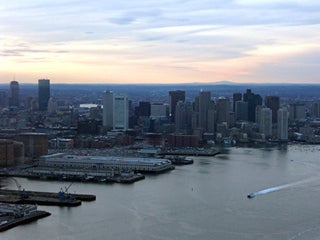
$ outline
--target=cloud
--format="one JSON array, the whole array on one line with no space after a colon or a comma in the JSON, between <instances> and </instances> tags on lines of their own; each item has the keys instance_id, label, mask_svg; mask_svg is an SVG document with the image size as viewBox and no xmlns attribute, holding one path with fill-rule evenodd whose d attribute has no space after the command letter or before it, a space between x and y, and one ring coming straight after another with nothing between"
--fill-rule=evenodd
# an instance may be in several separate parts
<instances>
[{"instance_id":1,"label":"cloud","mask_svg":"<svg viewBox=\"0 0 320 240\"><path fill-rule=\"evenodd\" d=\"M135 18L131 17L123 16L125 17L119 17L111 18L108 20L112 23L122 25L130 24L134 22L135 20Z\"/></svg>"},{"instance_id":2,"label":"cloud","mask_svg":"<svg viewBox=\"0 0 320 240\"><path fill-rule=\"evenodd\" d=\"M236 81L241 76L256 76L255 71L265 64L270 68L274 65L268 63L294 59L302 64L305 59L303 54L319 48L320 40L320 5L317 1L287 0L263 0L259 1L249 0L203 0L199 1L189 0L150 0L146 1L112 0L108 1L100 0L85 2L77 0L32 0L28 1L16 0L0 4L0 55L7 60L1 60L2 68L14 69L16 61L25 62L40 59L44 63L70 75L70 70L61 67L74 64L83 69L92 69L94 64L100 67L112 65L108 70L116 78L119 69L130 69L140 71L148 67L151 76L157 77L150 72L162 74L156 68L167 69L174 78L181 79L188 76L175 74L174 70L181 73L182 69L193 71L190 76L202 78L209 73ZM28 66L24 66L23 71L27 71ZM307 68L313 75L314 70ZM135 76L133 71L129 76ZM192 78L193 82L200 80ZM288 77L291 71L287 71Z\"/></svg>"}]
</instances>

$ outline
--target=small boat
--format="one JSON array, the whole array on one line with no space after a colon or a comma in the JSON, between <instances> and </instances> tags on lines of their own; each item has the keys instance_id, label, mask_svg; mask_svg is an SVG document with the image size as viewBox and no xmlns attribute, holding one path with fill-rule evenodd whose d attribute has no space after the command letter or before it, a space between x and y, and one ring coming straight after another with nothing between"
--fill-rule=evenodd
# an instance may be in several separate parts
<instances>
[{"instance_id":1,"label":"small boat","mask_svg":"<svg viewBox=\"0 0 320 240\"><path fill-rule=\"evenodd\" d=\"M255 197L257 195L255 193L251 193L247 195L247 199L248 197L250 199Z\"/></svg>"}]
</instances>

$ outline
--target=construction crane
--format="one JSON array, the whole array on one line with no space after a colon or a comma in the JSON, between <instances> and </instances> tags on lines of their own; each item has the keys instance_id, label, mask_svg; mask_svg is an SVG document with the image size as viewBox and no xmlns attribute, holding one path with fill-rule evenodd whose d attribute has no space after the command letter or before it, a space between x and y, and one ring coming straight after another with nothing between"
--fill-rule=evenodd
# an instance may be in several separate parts
<instances>
[{"instance_id":1,"label":"construction crane","mask_svg":"<svg viewBox=\"0 0 320 240\"><path fill-rule=\"evenodd\" d=\"M68 186L64 186L64 190L65 188L64 192L62 187L61 187L59 192L58 194L60 201L67 200L67 201L72 202L73 200L72 196L68 193L69 188L70 188L73 183L72 181Z\"/></svg>"},{"instance_id":2,"label":"construction crane","mask_svg":"<svg viewBox=\"0 0 320 240\"><path fill-rule=\"evenodd\" d=\"M68 191L71 186L73 183L72 181L67 187L65 185L65 193L68 194Z\"/></svg>"},{"instance_id":3,"label":"construction crane","mask_svg":"<svg viewBox=\"0 0 320 240\"><path fill-rule=\"evenodd\" d=\"M28 198L28 195L23 187L23 190L22 187L20 183L19 183L17 179L13 178L12 178L15 183L21 198L26 199L24 198Z\"/></svg>"}]
</instances>

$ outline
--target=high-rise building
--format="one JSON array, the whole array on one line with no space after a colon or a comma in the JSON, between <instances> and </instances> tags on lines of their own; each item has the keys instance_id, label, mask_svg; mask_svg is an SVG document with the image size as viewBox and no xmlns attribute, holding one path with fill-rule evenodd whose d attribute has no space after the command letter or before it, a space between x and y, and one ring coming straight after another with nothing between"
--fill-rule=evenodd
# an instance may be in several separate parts
<instances>
[{"instance_id":1,"label":"high-rise building","mask_svg":"<svg viewBox=\"0 0 320 240\"><path fill-rule=\"evenodd\" d=\"M159 117L157 118L161 117L162 118L167 116L167 112L168 106L167 104L159 103L155 103L151 104L151 117Z\"/></svg>"},{"instance_id":2,"label":"high-rise building","mask_svg":"<svg viewBox=\"0 0 320 240\"><path fill-rule=\"evenodd\" d=\"M18 108L20 104L19 97L19 83L16 81L11 81L10 85L10 89L9 104L10 107L14 107Z\"/></svg>"},{"instance_id":3,"label":"high-rise building","mask_svg":"<svg viewBox=\"0 0 320 240\"><path fill-rule=\"evenodd\" d=\"M176 132L177 131L179 132L183 132L187 133L190 129L191 131L192 123L192 104L189 102L185 102L179 101L176 106L175 119Z\"/></svg>"},{"instance_id":4,"label":"high-rise building","mask_svg":"<svg viewBox=\"0 0 320 240\"><path fill-rule=\"evenodd\" d=\"M208 122L208 112L210 105L211 97L211 93L206 91L201 91L199 94L199 127L205 130L205 131L207 130Z\"/></svg>"},{"instance_id":5,"label":"high-rise building","mask_svg":"<svg viewBox=\"0 0 320 240\"><path fill-rule=\"evenodd\" d=\"M0 91L0 109L4 108L8 106L8 101L7 92L3 91Z\"/></svg>"},{"instance_id":6,"label":"high-rise building","mask_svg":"<svg viewBox=\"0 0 320 240\"><path fill-rule=\"evenodd\" d=\"M233 109L232 109L235 113L236 111L236 102L241 101L242 101L242 94L240 93L233 93Z\"/></svg>"},{"instance_id":7,"label":"high-rise building","mask_svg":"<svg viewBox=\"0 0 320 240\"><path fill-rule=\"evenodd\" d=\"M119 130L124 131L128 130L129 126L129 101L127 96L125 95L117 95L110 91L105 91L103 97L103 126L107 129Z\"/></svg>"},{"instance_id":8,"label":"high-rise building","mask_svg":"<svg viewBox=\"0 0 320 240\"><path fill-rule=\"evenodd\" d=\"M113 129L116 130L120 130L124 131L128 130L129 126L129 101L127 96L125 95L119 95L114 97L113 116Z\"/></svg>"},{"instance_id":9,"label":"high-rise building","mask_svg":"<svg viewBox=\"0 0 320 240\"><path fill-rule=\"evenodd\" d=\"M305 119L306 117L306 107L304 103L292 103L294 104L290 104L290 111L289 118L292 120L298 120Z\"/></svg>"},{"instance_id":10,"label":"high-rise building","mask_svg":"<svg viewBox=\"0 0 320 240\"><path fill-rule=\"evenodd\" d=\"M255 111L257 106L262 105L262 99L260 95L252 93L251 89L247 89L246 93L243 94L243 101L248 102L248 121L252 122L256 122L255 115Z\"/></svg>"},{"instance_id":11,"label":"high-rise building","mask_svg":"<svg viewBox=\"0 0 320 240\"><path fill-rule=\"evenodd\" d=\"M248 121L248 102L241 101L237 101L235 107L235 116L237 121Z\"/></svg>"},{"instance_id":12,"label":"high-rise building","mask_svg":"<svg viewBox=\"0 0 320 240\"><path fill-rule=\"evenodd\" d=\"M52 114L56 113L58 108L58 104L57 100L53 97L50 97L48 103L48 113Z\"/></svg>"},{"instance_id":13,"label":"high-rise building","mask_svg":"<svg viewBox=\"0 0 320 240\"><path fill-rule=\"evenodd\" d=\"M139 116L144 116L149 117L151 113L151 106L150 102L141 101L140 103L139 101L139 105L140 106L136 107L136 115Z\"/></svg>"},{"instance_id":14,"label":"high-rise building","mask_svg":"<svg viewBox=\"0 0 320 240\"><path fill-rule=\"evenodd\" d=\"M260 133L264 134L267 138L268 137L272 136L272 110L269 108L265 107L261 109L259 123L259 129Z\"/></svg>"},{"instance_id":15,"label":"high-rise building","mask_svg":"<svg viewBox=\"0 0 320 240\"><path fill-rule=\"evenodd\" d=\"M261 111L265 106L260 105L256 107L255 114L256 123L259 125L260 123L261 115Z\"/></svg>"},{"instance_id":16,"label":"high-rise building","mask_svg":"<svg viewBox=\"0 0 320 240\"><path fill-rule=\"evenodd\" d=\"M320 103L318 102L314 102L313 104L312 102L311 111L311 116L315 118L319 118L320 116Z\"/></svg>"},{"instance_id":17,"label":"high-rise building","mask_svg":"<svg viewBox=\"0 0 320 240\"><path fill-rule=\"evenodd\" d=\"M210 133L215 133L216 127L217 112L215 108L210 108L208 111L208 121L207 132Z\"/></svg>"},{"instance_id":18,"label":"high-rise building","mask_svg":"<svg viewBox=\"0 0 320 240\"><path fill-rule=\"evenodd\" d=\"M178 90L176 91L169 91L169 118L170 122L174 122L175 121L175 117L176 107L177 103L180 101L184 102L185 100L185 91Z\"/></svg>"},{"instance_id":19,"label":"high-rise building","mask_svg":"<svg viewBox=\"0 0 320 240\"><path fill-rule=\"evenodd\" d=\"M217 102L217 121L218 125L220 123L227 122L229 113L229 100L228 98L220 97Z\"/></svg>"},{"instance_id":20,"label":"high-rise building","mask_svg":"<svg viewBox=\"0 0 320 240\"><path fill-rule=\"evenodd\" d=\"M289 116L287 109L283 108L280 108L278 111L277 115L278 119L277 124L277 134L278 140L283 141L287 141L288 139L288 114Z\"/></svg>"},{"instance_id":21,"label":"high-rise building","mask_svg":"<svg viewBox=\"0 0 320 240\"><path fill-rule=\"evenodd\" d=\"M41 79L39 80L38 81L38 99L39 111L47 111L49 99L50 97L50 80L48 79Z\"/></svg>"},{"instance_id":22,"label":"high-rise building","mask_svg":"<svg viewBox=\"0 0 320 240\"><path fill-rule=\"evenodd\" d=\"M265 106L271 109L272 111L272 123L277 123L277 112L280 106L280 100L279 96L266 96L265 99Z\"/></svg>"},{"instance_id":23,"label":"high-rise building","mask_svg":"<svg viewBox=\"0 0 320 240\"><path fill-rule=\"evenodd\" d=\"M114 93L110 91L105 91L103 97L103 126L107 129L112 129L113 127L113 107L114 97Z\"/></svg>"}]
</instances>

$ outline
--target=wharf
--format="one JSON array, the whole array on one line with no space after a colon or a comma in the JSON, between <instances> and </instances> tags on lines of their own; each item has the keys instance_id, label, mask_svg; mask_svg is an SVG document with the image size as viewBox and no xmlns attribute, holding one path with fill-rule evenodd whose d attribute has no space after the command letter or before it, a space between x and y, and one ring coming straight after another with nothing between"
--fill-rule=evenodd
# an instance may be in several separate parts
<instances>
[{"instance_id":1,"label":"wharf","mask_svg":"<svg viewBox=\"0 0 320 240\"><path fill-rule=\"evenodd\" d=\"M46 194L45 192L34 192L29 195L27 191L21 192L22 191L12 190L5 190L1 189L0 192L0 202L8 203L23 204L33 204L44 205L59 206L63 206L72 207L81 205L81 200L72 197L71 194L67 194L63 198L59 198L59 197L58 193L54 195L50 195L53 193Z\"/></svg>"},{"instance_id":2,"label":"wharf","mask_svg":"<svg viewBox=\"0 0 320 240\"><path fill-rule=\"evenodd\" d=\"M59 193L49 192L30 191L24 191L27 196L35 196L42 197L55 198L59 198ZM92 201L96 200L96 196L95 195L87 194L74 194L68 193L68 195L75 199L83 201ZM21 192L17 190L14 190L0 189L0 195L6 195L4 194L11 195L21 195Z\"/></svg>"},{"instance_id":3,"label":"wharf","mask_svg":"<svg viewBox=\"0 0 320 240\"><path fill-rule=\"evenodd\" d=\"M51 213L44 211L37 210L37 211L29 215L22 217L18 218L14 218L10 220L9 219L6 223L2 223L0 226L0 232L13 228L19 225L25 224L36 220L42 218L46 217L51 215Z\"/></svg>"},{"instance_id":4,"label":"wharf","mask_svg":"<svg viewBox=\"0 0 320 240\"><path fill-rule=\"evenodd\" d=\"M137 181L145 179L144 175L138 173L130 175L124 175L126 174L121 175L107 176L95 176L90 174L90 172L79 175L74 175L75 171L72 171L72 169L64 169L62 172L58 169L44 168L39 167L35 167L31 169L35 171L33 172L29 169L26 171L8 171L5 173L0 174L0 176L5 177L20 177L32 179L46 180L63 181L80 182L103 183L133 183ZM41 173L41 174L34 172L36 171L36 170L53 172L55 173Z\"/></svg>"},{"instance_id":5,"label":"wharf","mask_svg":"<svg viewBox=\"0 0 320 240\"><path fill-rule=\"evenodd\" d=\"M210 151L202 150L204 151L198 150L177 150L175 151L164 151L158 154L158 155L162 155L183 156L207 156L212 157L220 153L218 150L208 150Z\"/></svg>"}]
</instances>

